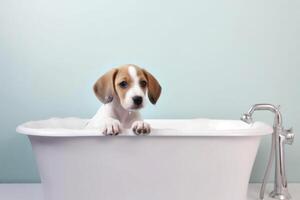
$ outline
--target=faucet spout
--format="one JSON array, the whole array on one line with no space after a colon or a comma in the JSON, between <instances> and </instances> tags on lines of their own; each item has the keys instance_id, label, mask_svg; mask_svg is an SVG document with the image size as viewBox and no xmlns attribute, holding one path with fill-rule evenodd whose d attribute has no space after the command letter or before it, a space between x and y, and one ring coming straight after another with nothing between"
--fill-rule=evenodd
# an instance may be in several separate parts
<instances>
[{"instance_id":1,"label":"faucet spout","mask_svg":"<svg viewBox=\"0 0 300 200\"><path fill-rule=\"evenodd\" d=\"M274 125L281 126L282 126L282 116L280 110L279 112L279 107L277 107L271 104L256 104L252 106L244 116L246 115L247 117L252 119L252 116L255 111L260 110L267 110L273 112L275 114Z\"/></svg>"}]
</instances>

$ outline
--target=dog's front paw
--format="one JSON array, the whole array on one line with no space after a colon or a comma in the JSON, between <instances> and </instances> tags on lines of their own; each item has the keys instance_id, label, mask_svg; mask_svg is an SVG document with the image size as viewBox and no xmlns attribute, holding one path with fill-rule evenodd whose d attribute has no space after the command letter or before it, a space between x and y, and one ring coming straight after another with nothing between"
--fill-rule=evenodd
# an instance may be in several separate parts
<instances>
[{"instance_id":1,"label":"dog's front paw","mask_svg":"<svg viewBox=\"0 0 300 200\"><path fill-rule=\"evenodd\" d=\"M150 133L151 129L149 124L145 122L141 121L135 121L132 125L132 129L135 134L138 135L144 134L145 135Z\"/></svg>"},{"instance_id":2,"label":"dog's front paw","mask_svg":"<svg viewBox=\"0 0 300 200\"><path fill-rule=\"evenodd\" d=\"M103 124L102 125L101 130L104 135L117 135L119 134L121 130L120 128L121 126L119 120L114 119L110 118L110 119L105 120Z\"/></svg>"}]
</instances>

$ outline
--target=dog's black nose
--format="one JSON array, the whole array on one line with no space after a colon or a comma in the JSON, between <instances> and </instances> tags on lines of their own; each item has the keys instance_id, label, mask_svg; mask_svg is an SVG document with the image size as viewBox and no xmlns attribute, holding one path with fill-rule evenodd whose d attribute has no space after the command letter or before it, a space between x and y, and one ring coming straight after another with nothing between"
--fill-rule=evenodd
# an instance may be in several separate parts
<instances>
[{"instance_id":1,"label":"dog's black nose","mask_svg":"<svg viewBox=\"0 0 300 200\"><path fill-rule=\"evenodd\" d=\"M135 105L141 105L143 101L143 98L140 96L134 96L132 99Z\"/></svg>"}]
</instances>

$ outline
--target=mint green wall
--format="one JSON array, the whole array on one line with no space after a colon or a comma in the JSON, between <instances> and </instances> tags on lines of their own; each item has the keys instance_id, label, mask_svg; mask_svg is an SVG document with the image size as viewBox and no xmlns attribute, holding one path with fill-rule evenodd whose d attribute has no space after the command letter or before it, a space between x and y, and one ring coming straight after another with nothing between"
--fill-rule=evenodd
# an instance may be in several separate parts
<instances>
[{"instance_id":1,"label":"mint green wall","mask_svg":"<svg viewBox=\"0 0 300 200\"><path fill-rule=\"evenodd\" d=\"M93 0L89 1L59 0L48 1L44 0L9 0L0 2L0 129L0 182L38 182L39 178L29 142L25 136L17 135L14 128L19 124L29 120L43 119L53 116L68 116L91 117L100 105L91 89L94 82L100 75L110 68L124 63L134 63L145 67L159 79L163 88L163 93L157 107L150 106L143 111L145 118L187 118L202 117L236 119L254 103L263 102L281 104L286 127L293 125L296 133L300 133L300 91L299 87L300 71L300 3L296 0L283 1L279 0L208 0L204 1L194 0L179 1L175 0ZM288 180L300 183L300 138L296 137L294 145L287 148L287 162ZM251 180L256 182L261 180L270 146L270 137L263 140L254 168ZM256 113L256 119L271 122L272 114Z\"/></svg>"}]
</instances>

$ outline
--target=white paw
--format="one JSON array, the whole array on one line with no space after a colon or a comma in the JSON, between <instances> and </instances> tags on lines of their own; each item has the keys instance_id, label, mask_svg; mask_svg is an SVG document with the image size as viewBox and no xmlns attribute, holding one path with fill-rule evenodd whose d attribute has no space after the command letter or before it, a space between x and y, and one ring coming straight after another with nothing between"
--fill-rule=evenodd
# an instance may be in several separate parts
<instances>
[{"instance_id":1,"label":"white paw","mask_svg":"<svg viewBox=\"0 0 300 200\"><path fill-rule=\"evenodd\" d=\"M121 129L120 130L121 125L119 121L119 120L114 119L110 118L105 120L101 127L101 132L105 135L118 135L120 133Z\"/></svg>"},{"instance_id":2,"label":"white paw","mask_svg":"<svg viewBox=\"0 0 300 200\"><path fill-rule=\"evenodd\" d=\"M142 134L145 135L150 133L151 129L149 124L145 122L141 121L135 121L132 125L132 129L135 134L138 135Z\"/></svg>"}]
</instances>

